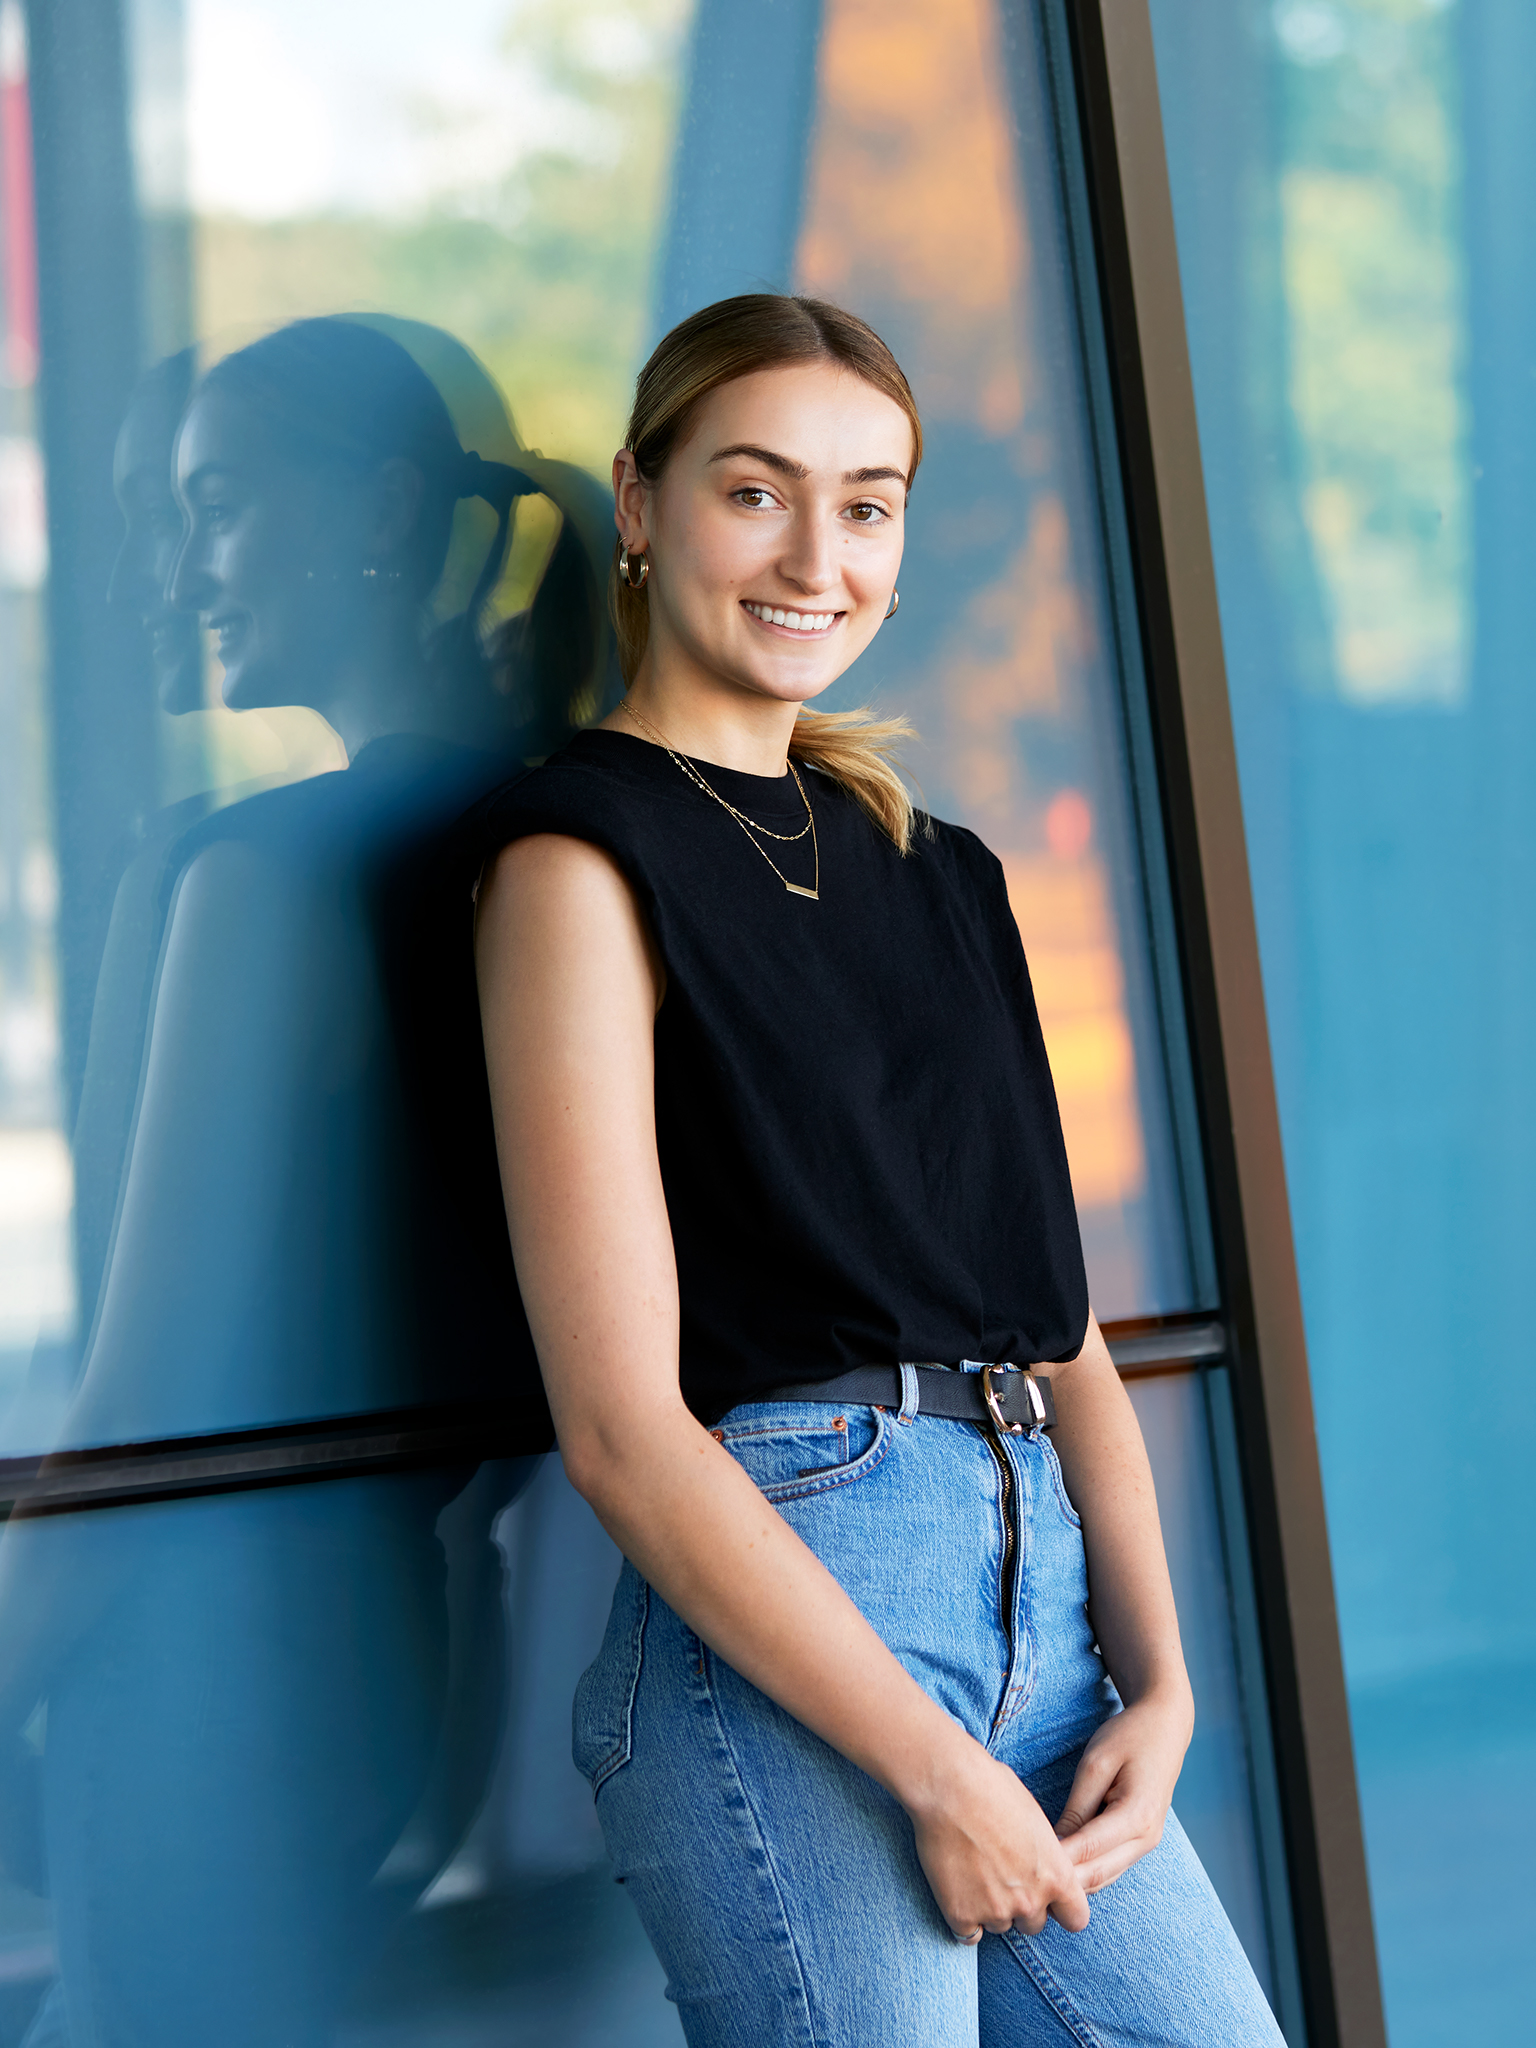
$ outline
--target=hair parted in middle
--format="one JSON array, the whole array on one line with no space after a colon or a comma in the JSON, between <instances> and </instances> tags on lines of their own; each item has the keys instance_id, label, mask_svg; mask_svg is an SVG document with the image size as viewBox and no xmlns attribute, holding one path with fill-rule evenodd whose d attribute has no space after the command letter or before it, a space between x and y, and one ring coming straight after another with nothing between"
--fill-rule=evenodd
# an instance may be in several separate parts
<instances>
[{"instance_id":1,"label":"hair parted in middle","mask_svg":"<svg viewBox=\"0 0 1536 2048\"><path fill-rule=\"evenodd\" d=\"M922 457L922 425L908 381L889 348L864 320L827 302L804 296L763 293L728 298L693 313L664 336L640 372L625 442L643 482L655 485L709 393L730 382L762 370L801 363L830 362L843 366L901 406L910 423L914 442L908 491ZM800 709L788 750L793 758L822 770L851 794L905 854L916 824L912 799L894 761L894 748L915 733L905 718L877 719L868 708L836 713ZM616 541L609 575L609 600L624 681L631 684L643 659L649 635L648 588L635 588L620 574Z\"/></svg>"}]
</instances>

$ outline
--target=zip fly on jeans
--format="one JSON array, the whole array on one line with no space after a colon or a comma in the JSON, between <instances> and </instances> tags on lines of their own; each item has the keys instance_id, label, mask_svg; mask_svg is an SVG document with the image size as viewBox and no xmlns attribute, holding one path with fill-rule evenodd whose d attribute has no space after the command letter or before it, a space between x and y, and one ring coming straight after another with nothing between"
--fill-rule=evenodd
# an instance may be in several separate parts
<instances>
[{"instance_id":1,"label":"zip fly on jeans","mask_svg":"<svg viewBox=\"0 0 1536 2048\"><path fill-rule=\"evenodd\" d=\"M1003 1523L1003 1551L1000 1574L1000 1621L1008 1646L1010 1666L1014 1650L1014 1617L1016 1598L1017 1545L1014 1526L1015 1477L1011 1463L1001 1445L989 1431L982 1427L981 1432L999 1473L999 1505Z\"/></svg>"}]
</instances>

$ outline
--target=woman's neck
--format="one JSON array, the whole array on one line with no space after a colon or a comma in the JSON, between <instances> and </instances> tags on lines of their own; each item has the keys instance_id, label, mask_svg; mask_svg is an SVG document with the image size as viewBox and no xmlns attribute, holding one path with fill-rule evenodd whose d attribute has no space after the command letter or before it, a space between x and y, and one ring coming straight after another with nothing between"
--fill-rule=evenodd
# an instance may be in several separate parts
<instances>
[{"instance_id":1,"label":"woman's neck","mask_svg":"<svg viewBox=\"0 0 1536 2048\"><path fill-rule=\"evenodd\" d=\"M318 693L312 703L338 734L350 762L371 740L395 732L431 733L436 730L441 715L434 704L425 669L412 638L402 633L399 637L374 636L374 644L356 651L334 672L328 689Z\"/></svg>"},{"instance_id":2,"label":"woman's neck","mask_svg":"<svg viewBox=\"0 0 1536 2048\"><path fill-rule=\"evenodd\" d=\"M639 717L631 718L622 706L602 721L604 727L651 739L647 726L678 752L711 764L764 777L785 776L789 744L800 703L768 697L737 684L721 681L697 682L659 675L644 661L624 701Z\"/></svg>"}]
</instances>

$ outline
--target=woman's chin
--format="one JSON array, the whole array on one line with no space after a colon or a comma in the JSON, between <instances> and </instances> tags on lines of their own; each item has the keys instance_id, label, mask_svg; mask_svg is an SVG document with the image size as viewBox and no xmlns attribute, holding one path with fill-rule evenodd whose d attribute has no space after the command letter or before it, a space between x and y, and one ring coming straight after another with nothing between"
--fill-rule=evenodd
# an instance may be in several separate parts
<instances>
[{"instance_id":1,"label":"woman's chin","mask_svg":"<svg viewBox=\"0 0 1536 2048\"><path fill-rule=\"evenodd\" d=\"M796 706L813 704L834 682L841 670L826 672L807 672L803 667L798 673L779 670L762 671L761 667L744 679L754 693Z\"/></svg>"}]
</instances>

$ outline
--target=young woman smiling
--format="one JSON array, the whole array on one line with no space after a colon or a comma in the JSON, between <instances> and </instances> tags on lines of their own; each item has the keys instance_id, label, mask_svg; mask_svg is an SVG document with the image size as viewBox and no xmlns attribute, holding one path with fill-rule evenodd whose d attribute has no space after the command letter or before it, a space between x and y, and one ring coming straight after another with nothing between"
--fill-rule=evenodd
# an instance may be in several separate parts
<instances>
[{"instance_id":1,"label":"young woman smiling","mask_svg":"<svg viewBox=\"0 0 1536 2048\"><path fill-rule=\"evenodd\" d=\"M1150 2043L1276 2048L1281 2036L1169 1803L1193 1720L1148 1465L1134 1417L1090 1311L1059 1121L1022 952L997 862L968 831L916 817L887 752L903 728L804 708L859 657L892 611L921 429L906 378L867 325L818 301L757 295L706 308L665 338L641 374L627 444L615 459L614 607L630 692L612 717L491 803L477 940L487 1058L516 1267L567 1470L626 1555L604 1647L579 1688L574 1739L616 1864L663 1960L692 2045Z\"/></svg>"}]
</instances>

